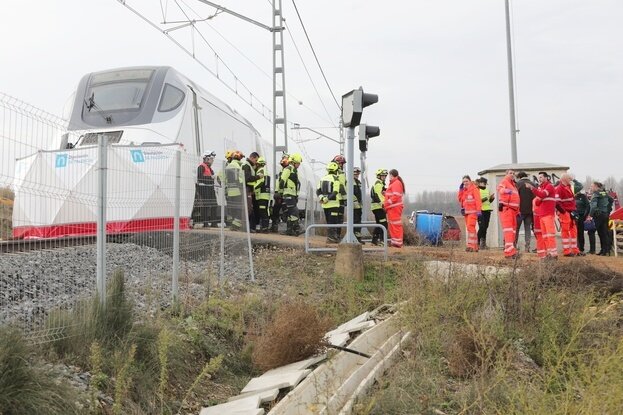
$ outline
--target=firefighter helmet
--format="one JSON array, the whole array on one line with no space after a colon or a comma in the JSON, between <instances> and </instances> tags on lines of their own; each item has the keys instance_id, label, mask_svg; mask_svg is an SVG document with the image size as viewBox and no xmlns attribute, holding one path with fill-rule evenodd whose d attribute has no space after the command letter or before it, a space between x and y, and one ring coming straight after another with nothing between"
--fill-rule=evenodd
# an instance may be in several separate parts
<instances>
[{"instance_id":1,"label":"firefighter helmet","mask_svg":"<svg viewBox=\"0 0 623 415\"><path fill-rule=\"evenodd\" d=\"M353 170L354 173L361 173L361 169L358 167L354 167Z\"/></svg>"},{"instance_id":2,"label":"firefighter helmet","mask_svg":"<svg viewBox=\"0 0 623 415\"><path fill-rule=\"evenodd\" d=\"M337 163L340 164L345 164L346 162L346 160L344 156L340 154L334 157L332 161Z\"/></svg>"},{"instance_id":3,"label":"firefighter helmet","mask_svg":"<svg viewBox=\"0 0 623 415\"><path fill-rule=\"evenodd\" d=\"M264 157L259 157L257 161L257 164L260 165L265 165L266 163L266 161Z\"/></svg>"},{"instance_id":4,"label":"firefighter helmet","mask_svg":"<svg viewBox=\"0 0 623 415\"><path fill-rule=\"evenodd\" d=\"M203 153L203 158L212 158L216 157L216 152L214 151L207 151Z\"/></svg>"},{"instance_id":5,"label":"firefighter helmet","mask_svg":"<svg viewBox=\"0 0 623 415\"><path fill-rule=\"evenodd\" d=\"M387 170L385 169L378 169L376 172L376 176L387 176L388 174Z\"/></svg>"},{"instance_id":6,"label":"firefighter helmet","mask_svg":"<svg viewBox=\"0 0 623 415\"><path fill-rule=\"evenodd\" d=\"M327 166L327 172L332 173L334 173L338 171L339 169L339 167L337 163L335 162L329 162Z\"/></svg>"},{"instance_id":7,"label":"firefighter helmet","mask_svg":"<svg viewBox=\"0 0 623 415\"><path fill-rule=\"evenodd\" d=\"M293 153L295 154L290 155L289 159L291 163L302 163L302 158L301 154L297 153Z\"/></svg>"},{"instance_id":8,"label":"firefighter helmet","mask_svg":"<svg viewBox=\"0 0 623 415\"><path fill-rule=\"evenodd\" d=\"M227 150L225 153L225 158L227 159L231 159L234 152L233 150Z\"/></svg>"}]
</instances>

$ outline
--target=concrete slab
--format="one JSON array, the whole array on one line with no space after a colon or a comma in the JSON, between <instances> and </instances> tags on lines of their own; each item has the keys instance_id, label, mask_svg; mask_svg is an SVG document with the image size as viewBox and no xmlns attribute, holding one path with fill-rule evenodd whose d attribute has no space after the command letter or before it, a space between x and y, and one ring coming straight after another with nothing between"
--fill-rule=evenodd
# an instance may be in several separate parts
<instances>
[{"instance_id":1,"label":"concrete slab","mask_svg":"<svg viewBox=\"0 0 623 415\"><path fill-rule=\"evenodd\" d=\"M343 346L347 344L350 339L350 337L349 333L338 333L325 337L327 338L329 343L336 346Z\"/></svg>"},{"instance_id":2,"label":"concrete slab","mask_svg":"<svg viewBox=\"0 0 623 415\"><path fill-rule=\"evenodd\" d=\"M342 333L349 333L366 330L372 327L376 324L374 321L371 320L367 321L363 321L354 323L350 323L339 327L327 333L328 336L331 336Z\"/></svg>"},{"instance_id":3,"label":"concrete slab","mask_svg":"<svg viewBox=\"0 0 623 415\"><path fill-rule=\"evenodd\" d=\"M287 388L291 388L295 386L309 374L312 370L306 369L303 370L279 373L272 375L264 375L253 379L243 388L242 393L245 393L257 391L262 391L275 388L278 389Z\"/></svg>"},{"instance_id":4,"label":"concrete slab","mask_svg":"<svg viewBox=\"0 0 623 415\"><path fill-rule=\"evenodd\" d=\"M284 366L278 368L272 369L264 373L261 377L267 375L275 375L273 374L288 372L302 370L306 369L326 359L326 354L322 354L311 358Z\"/></svg>"},{"instance_id":5,"label":"concrete slab","mask_svg":"<svg viewBox=\"0 0 623 415\"><path fill-rule=\"evenodd\" d=\"M232 402L238 400L247 398L253 396L258 396L260 403L270 402L276 399L279 393L279 389L273 388L274 389L269 389L262 391L258 391L250 392L242 394L229 398L227 402Z\"/></svg>"},{"instance_id":6,"label":"concrete slab","mask_svg":"<svg viewBox=\"0 0 623 415\"><path fill-rule=\"evenodd\" d=\"M242 399L214 406L202 408L199 415L221 415L225 414L248 415L264 414L264 410L260 408L260 399L256 394Z\"/></svg>"}]
</instances>

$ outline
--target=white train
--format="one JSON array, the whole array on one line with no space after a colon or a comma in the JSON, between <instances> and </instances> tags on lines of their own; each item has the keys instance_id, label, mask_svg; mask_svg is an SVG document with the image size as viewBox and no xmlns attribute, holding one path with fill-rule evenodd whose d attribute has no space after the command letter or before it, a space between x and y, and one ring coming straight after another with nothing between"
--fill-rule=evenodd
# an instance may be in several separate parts
<instances>
[{"instance_id":1,"label":"white train","mask_svg":"<svg viewBox=\"0 0 623 415\"><path fill-rule=\"evenodd\" d=\"M154 188L163 189L172 187L162 182L167 180L164 170L171 172L172 163L159 165L157 172L145 168L145 164L131 164L139 146L146 149L145 154L153 154L154 148L177 144L183 145L184 159L191 161L182 164L183 189L188 191L181 196L187 201L182 207L183 224L190 218L193 197L196 169L204 152L216 151L215 165L218 174L218 166L222 164L226 149L237 149L246 154L256 151L267 160L267 168L272 169L273 157L272 144L262 138L256 129L244 118L226 104L171 67L144 66L115 69L87 74L80 81L67 114L69 122L68 131L60 150L36 153L17 162L15 184L16 196L13 223L15 237L55 237L94 232L94 204L89 192L94 195L97 145L100 136L106 134L113 150L112 162L137 169L109 179L108 194L114 194L124 187L129 206L124 209L108 209L108 232L129 232L139 230L171 227L172 221L169 203L172 195L163 195L160 200L153 201L153 193L134 186L132 173L138 177L152 172ZM304 208L311 199L316 180L311 166L305 159L298 172L301 181L300 208ZM55 190L43 192L32 192L32 182L39 180L42 187ZM290 143L290 153L300 152L295 143ZM82 170L69 173L73 165ZM109 169L109 174L115 174L115 167Z\"/></svg>"}]
</instances>

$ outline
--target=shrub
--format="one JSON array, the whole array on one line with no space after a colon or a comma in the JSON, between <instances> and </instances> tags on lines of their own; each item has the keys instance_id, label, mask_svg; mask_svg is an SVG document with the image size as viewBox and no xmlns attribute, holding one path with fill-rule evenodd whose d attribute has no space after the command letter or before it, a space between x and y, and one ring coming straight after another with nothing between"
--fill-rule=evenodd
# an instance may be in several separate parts
<instances>
[{"instance_id":1,"label":"shrub","mask_svg":"<svg viewBox=\"0 0 623 415\"><path fill-rule=\"evenodd\" d=\"M317 309L313 305L297 300L282 304L276 311L273 319L267 326L255 345L252 357L255 365L260 369L264 371L308 358L318 353L322 349L325 335L329 327L329 323L327 319L321 317Z\"/></svg>"}]
</instances>

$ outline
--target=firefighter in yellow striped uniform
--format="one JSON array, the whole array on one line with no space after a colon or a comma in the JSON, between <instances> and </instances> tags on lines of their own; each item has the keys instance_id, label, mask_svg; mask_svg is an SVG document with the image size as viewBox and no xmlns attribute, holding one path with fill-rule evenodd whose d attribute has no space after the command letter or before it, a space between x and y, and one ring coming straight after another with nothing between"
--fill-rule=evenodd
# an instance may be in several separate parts
<instances>
[{"instance_id":1,"label":"firefighter in yellow striped uniform","mask_svg":"<svg viewBox=\"0 0 623 415\"><path fill-rule=\"evenodd\" d=\"M266 171L266 162L263 156L257 159L257 164L256 175L261 177L255 182L254 189L255 196L258 206L259 217L258 219L260 227L259 233L269 233L269 212L270 190L270 177Z\"/></svg>"}]
</instances>

